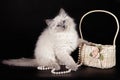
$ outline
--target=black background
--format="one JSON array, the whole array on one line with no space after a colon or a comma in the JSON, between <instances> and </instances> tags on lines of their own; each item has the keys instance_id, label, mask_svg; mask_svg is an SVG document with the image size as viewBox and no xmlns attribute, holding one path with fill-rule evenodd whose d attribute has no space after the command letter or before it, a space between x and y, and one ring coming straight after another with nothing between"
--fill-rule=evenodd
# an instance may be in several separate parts
<instances>
[{"instance_id":1,"label":"black background","mask_svg":"<svg viewBox=\"0 0 120 80\"><path fill-rule=\"evenodd\" d=\"M82 15L91 10L100 9L109 11L116 15L120 21L120 0L7 0L1 0L0 3L0 54L0 60L6 59L15 58L25 57L30 58L33 56L35 45L37 39L40 34L46 27L45 19L47 19L55 17L58 13L60 9L60 8L64 8L67 13L72 17L73 17L77 25L76 28L79 33L78 27L80 18L82 17ZM91 14L84 19L82 27L83 35L84 38L89 41L97 43L108 44L112 44L113 39L116 29L116 24L114 18L104 13L93 13L95 14ZM36 74L42 75L43 73L42 79L45 73L46 75L45 77L50 78L60 78L65 79L63 78L71 79L79 77L80 79L85 78L91 78L95 79L98 77L94 74L99 73L99 69L96 70L92 68L93 69L86 68L75 73L70 74L66 76L65 75L59 76L50 75L50 74L47 75L47 72L37 72L37 70L32 70L28 68L29 74L25 72L27 72L26 68L22 70L20 67L21 72L15 68L16 69L12 68L13 72L7 72L7 69L10 70L9 68L5 69L1 68L2 71L1 74L5 79L5 76L12 79L17 79L17 80L21 77L21 79L39 79L42 77L40 76L33 76ZM119 34L116 42L117 48L117 55L116 53L117 59L117 66L114 68L110 70L106 71L101 71L100 69L100 76L99 74L100 79L108 79L106 78L113 79L120 79L118 75L119 75L119 68L120 62L119 60L120 56L119 51L120 51L119 47L120 41L120 37ZM77 59L77 49L72 56L73 56L76 61ZM23 76L18 76L22 74L25 76ZM87 72L93 72L89 75L90 73ZM113 73L109 74L107 74L111 72ZM9 75L9 74L13 74L14 75ZM78 72L82 71L81 72L81 73ZM78 75L80 74L81 76Z\"/></svg>"}]
</instances>

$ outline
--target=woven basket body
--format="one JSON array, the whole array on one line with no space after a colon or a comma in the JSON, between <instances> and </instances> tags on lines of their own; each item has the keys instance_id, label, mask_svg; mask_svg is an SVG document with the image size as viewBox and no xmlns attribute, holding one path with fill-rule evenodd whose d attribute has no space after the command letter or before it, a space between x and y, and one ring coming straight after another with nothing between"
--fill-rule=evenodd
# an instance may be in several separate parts
<instances>
[{"instance_id":1,"label":"woven basket body","mask_svg":"<svg viewBox=\"0 0 120 80\"><path fill-rule=\"evenodd\" d=\"M115 46L111 45L101 45L97 44L93 46L88 45L84 44L82 47L81 53L81 57L83 60L83 64L89 66L100 68L110 68L114 66L115 66L116 62L116 61Z\"/></svg>"},{"instance_id":2,"label":"woven basket body","mask_svg":"<svg viewBox=\"0 0 120 80\"><path fill-rule=\"evenodd\" d=\"M106 68L111 68L116 65L116 46L115 44L116 40L119 30L119 23L117 17L115 15L108 11L102 10L92 10L94 11L90 11L84 15L83 16L80 21L80 22L79 28L81 37L83 39L81 28L82 21L86 15L91 14L89 13L99 12L103 12L109 14L113 16L117 24L117 30L115 36L114 35L113 45L105 45L93 43L92 45L83 44L82 47L80 44L79 48L79 52L78 63L81 63L87 66L89 66L99 68L105 69Z\"/></svg>"}]
</instances>

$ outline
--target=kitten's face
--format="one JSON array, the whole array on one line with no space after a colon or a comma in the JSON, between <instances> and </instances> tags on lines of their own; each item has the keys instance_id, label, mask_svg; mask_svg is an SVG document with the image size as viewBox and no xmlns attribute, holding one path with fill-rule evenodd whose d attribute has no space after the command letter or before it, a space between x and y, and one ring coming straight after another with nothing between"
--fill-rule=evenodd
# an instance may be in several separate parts
<instances>
[{"instance_id":1,"label":"kitten's face","mask_svg":"<svg viewBox=\"0 0 120 80\"><path fill-rule=\"evenodd\" d=\"M71 29L75 28L75 24L72 18L68 16L66 12L62 9L60 9L60 11L58 15L53 19L50 19L46 20L47 26L48 24L49 28L57 32L65 31Z\"/></svg>"}]
</instances>

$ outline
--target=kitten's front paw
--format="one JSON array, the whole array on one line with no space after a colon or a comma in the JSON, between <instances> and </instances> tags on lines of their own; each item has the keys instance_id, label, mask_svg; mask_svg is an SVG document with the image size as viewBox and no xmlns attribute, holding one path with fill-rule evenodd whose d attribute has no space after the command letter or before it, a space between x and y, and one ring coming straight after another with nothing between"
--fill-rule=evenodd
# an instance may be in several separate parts
<instances>
[{"instance_id":1,"label":"kitten's front paw","mask_svg":"<svg viewBox=\"0 0 120 80\"><path fill-rule=\"evenodd\" d=\"M51 66L53 68L55 68L55 70L60 70L60 66L56 63L52 63Z\"/></svg>"},{"instance_id":2,"label":"kitten's front paw","mask_svg":"<svg viewBox=\"0 0 120 80\"><path fill-rule=\"evenodd\" d=\"M78 68L77 64L73 65L66 66L67 69L71 69L72 71L76 71Z\"/></svg>"}]
</instances>

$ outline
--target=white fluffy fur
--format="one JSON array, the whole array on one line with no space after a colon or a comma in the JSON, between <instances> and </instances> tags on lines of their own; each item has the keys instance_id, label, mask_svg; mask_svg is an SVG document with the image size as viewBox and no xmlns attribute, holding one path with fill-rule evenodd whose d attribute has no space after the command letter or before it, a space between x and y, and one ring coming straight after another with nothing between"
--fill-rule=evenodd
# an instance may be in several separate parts
<instances>
[{"instance_id":1,"label":"white fluffy fur","mask_svg":"<svg viewBox=\"0 0 120 80\"><path fill-rule=\"evenodd\" d=\"M77 32L75 28L76 25L71 17L70 18L62 8L59 13L55 18L46 20L46 22L48 26L39 37L37 43L36 42L35 55L34 53L35 58L34 61L25 59L11 60L7 60L3 61L4 64L23 66L44 66L57 69L58 70L60 69L60 65L66 65L67 67L68 68L75 71L78 68L76 63L75 63L73 59L70 55L72 52L73 51L77 48L78 44L78 36ZM28 60L28 64L27 62Z\"/></svg>"},{"instance_id":2,"label":"white fluffy fur","mask_svg":"<svg viewBox=\"0 0 120 80\"><path fill-rule=\"evenodd\" d=\"M74 61L70 55L72 51L73 51L77 48L78 44L78 35L75 29L75 24L72 18L67 15L63 9L61 9L59 15L55 17L55 18L51 20L47 20L48 28L42 33L37 42L35 52L35 57L39 66L44 66L53 67L57 69L60 69L60 65L64 65L69 66L67 67L73 70L76 70L77 69L77 65Z\"/></svg>"}]
</instances>

